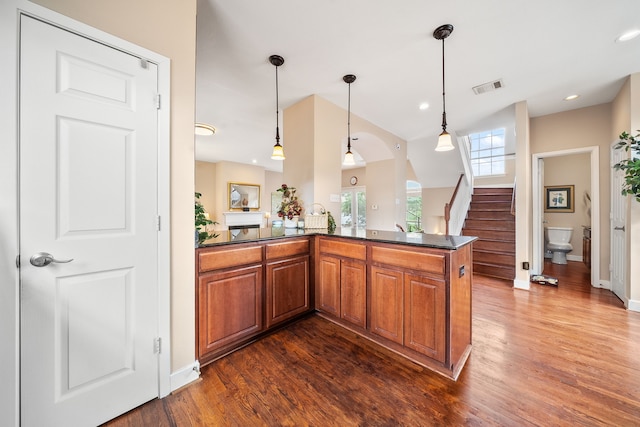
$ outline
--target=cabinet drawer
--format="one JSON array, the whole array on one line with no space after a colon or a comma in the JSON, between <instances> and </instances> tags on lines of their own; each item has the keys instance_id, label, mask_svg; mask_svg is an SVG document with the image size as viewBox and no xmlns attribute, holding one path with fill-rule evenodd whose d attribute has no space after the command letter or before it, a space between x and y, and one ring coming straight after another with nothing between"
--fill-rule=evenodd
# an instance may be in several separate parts
<instances>
[{"instance_id":1,"label":"cabinet drawer","mask_svg":"<svg viewBox=\"0 0 640 427\"><path fill-rule=\"evenodd\" d=\"M262 248L258 246L254 246L248 247L219 250L199 253L199 272L203 272L237 266L262 262Z\"/></svg>"},{"instance_id":2,"label":"cabinet drawer","mask_svg":"<svg viewBox=\"0 0 640 427\"><path fill-rule=\"evenodd\" d=\"M372 262L375 262L415 270L419 270L434 273L440 275L445 275L445 255L431 254L372 246L371 250Z\"/></svg>"},{"instance_id":3,"label":"cabinet drawer","mask_svg":"<svg viewBox=\"0 0 640 427\"><path fill-rule=\"evenodd\" d=\"M286 257L289 257L297 255L305 255L309 254L309 242L308 238L303 240L297 240L289 242L269 244L265 245L266 249L266 253L265 255L267 260Z\"/></svg>"},{"instance_id":4,"label":"cabinet drawer","mask_svg":"<svg viewBox=\"0 0 640 427\"><path fill-rule=\"evenodd\" d=\"M364 244L352 243L342 241L321 239L319 246L320 253L331 254L366 261L366 247Z\"/></svg>"}]
</instances>

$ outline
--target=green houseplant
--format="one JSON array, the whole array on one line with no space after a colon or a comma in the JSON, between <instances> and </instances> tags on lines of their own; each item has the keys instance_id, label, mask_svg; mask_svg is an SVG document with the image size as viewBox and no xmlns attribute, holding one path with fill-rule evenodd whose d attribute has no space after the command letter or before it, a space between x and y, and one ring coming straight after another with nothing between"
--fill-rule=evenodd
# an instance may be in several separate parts
<instances>
[{"instance_id":1,"label":"green houseplant","mask_svg":"<svg viewBox=\"0 0 640 427\"><path fill-rule=\"evenodd\" d=\"M198 246L208 239L217 237L219 235L214 233L210 233L207 229L207 225L214 225L218 223L211 220L207 217L205 209L200 201L201 193L195 191L195 226L196 246Z\"/></svg>"},{"instance_id":2,"label":"green houseplant","mask_svg":"<svg viewBox=\"0 0 640 427\"><path fill-rule=\"evenodd\" d=\"M621 133L619 137L619 142L613 147L616 149L623 149L627 152L632 151L631 158L624 159L612 166L616 170L624 171L624 183L621 191L622 195L632 195L640 203L640 130L638 130L639 133L633 136L626 132Z\"/></svg>"}]
</instances>

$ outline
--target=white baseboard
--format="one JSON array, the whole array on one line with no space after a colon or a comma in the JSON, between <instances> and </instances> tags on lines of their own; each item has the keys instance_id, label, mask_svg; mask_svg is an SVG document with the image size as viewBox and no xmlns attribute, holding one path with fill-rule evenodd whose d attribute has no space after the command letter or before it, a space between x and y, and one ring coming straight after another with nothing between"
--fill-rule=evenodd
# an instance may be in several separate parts
<instances>
[{"instance_id":1,"label":"white baseboard","mask_svg":"<svg viewBox=\"0 0 640 427\"><path fill-rule=\"evenodd\" d=\"M530 281L526 280L516 279L514 279L513 284L514 288L518 289L529 290L530 288Z\"/></svg>"},{"instance_id":2,"label":"white baseboard","mask_svg":"<svg viewBox=\"0 0 640 427\"><path fill-rule=\"evenodd\" d=\"M583 257L580 255L575 255L567 254L567 256L566 256L568 261L572 261L583 262Z\"/></svg>"},{"instance_id":3,"label":"white baseboard","mask_svg":"<svg viewBox=\"0 0 640 427\"><path fill-rule=\"evenodd\" d=\"M600 279L593 287L605 289L610 290L612 289L610 281Z\"/></svg>"},{"instance_id":4,"label":"white baseboard","mask_svg":"<svg viewBox=\"0 0 640 427\"><path fill-rule=\"evenodd\" d=\"M199 379L200 375L200 366L199 361L196 360L191 364L179 370L172 373L170 379L171 392L172 392L190 383Z\"/></svg>"},{"instance_id":5,"label":"white baseboard","mask_svg":"<svg viewBox=\"0 0 640 427\"><path fill-rule=\"evenodd\" d=\"M635 300L629 299L628 302L627 309L631 311L640 312L640 300Z\"/></svg>"}]
</instances>

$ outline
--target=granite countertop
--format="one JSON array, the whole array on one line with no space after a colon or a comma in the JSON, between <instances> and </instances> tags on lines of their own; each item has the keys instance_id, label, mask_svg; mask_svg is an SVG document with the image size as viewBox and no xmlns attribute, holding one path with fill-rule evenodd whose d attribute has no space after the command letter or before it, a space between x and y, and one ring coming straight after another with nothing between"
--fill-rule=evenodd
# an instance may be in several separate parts
<instances>
[{"instance_id":1,"label":"granite countertop","mask_svg":"<svg viewBox=\"0 0 640 427\"><path fill-rule=\"evenodd\" d=\"M442 249L455 250L477 240L477 237L467 236L458 236L418 233L348 228L337 228L334 233L330 233L325 229L292 229L280 227L273 227L269 228L252 228L217 231L219 235L215 238L205 241L200 247L208 247L229 244L280 239L299 236L327 235L358 240L409 245Z\"/></svg>"}]
</instances>

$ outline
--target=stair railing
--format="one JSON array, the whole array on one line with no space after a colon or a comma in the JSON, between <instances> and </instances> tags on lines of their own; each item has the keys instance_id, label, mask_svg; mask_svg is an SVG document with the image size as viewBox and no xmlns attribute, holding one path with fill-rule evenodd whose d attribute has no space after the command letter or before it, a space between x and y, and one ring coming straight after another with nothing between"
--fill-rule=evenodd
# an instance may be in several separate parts
<instances>
[{"instance_id":1,"label":"stair railing","mask_svg":"<svg viewBox=\"0 0 640 427\"><path fill-rule=\"evenodd\" d=\"M470 203L471 195L471 188L468 183L468 180L463 179L466 174L461 174L451 198L450 202L445 204L444 211L446 234L449 235L460 235Z\"/></svg>"},{"instance_id":2,"label":"stair railing","mask_svg":"<svg viewBox=\"0 0 640 427\"><path fill-rule=\"evenodd\" d=\"M513 192L512 190L511 206L510 211L511 215L515 216L516 214L516 180L514 177Z\"/></svg>"}]
</instances>

